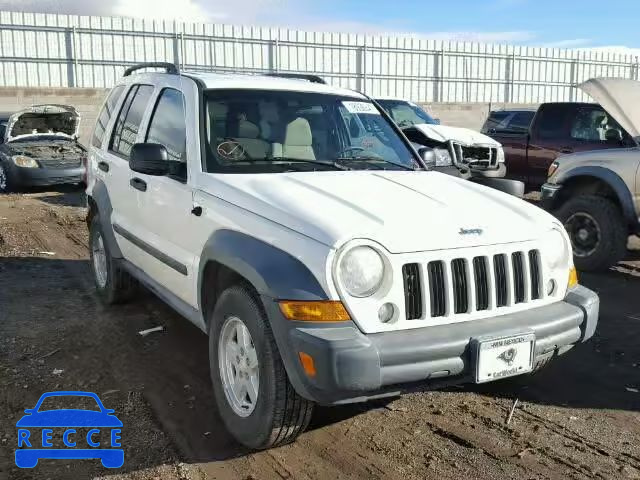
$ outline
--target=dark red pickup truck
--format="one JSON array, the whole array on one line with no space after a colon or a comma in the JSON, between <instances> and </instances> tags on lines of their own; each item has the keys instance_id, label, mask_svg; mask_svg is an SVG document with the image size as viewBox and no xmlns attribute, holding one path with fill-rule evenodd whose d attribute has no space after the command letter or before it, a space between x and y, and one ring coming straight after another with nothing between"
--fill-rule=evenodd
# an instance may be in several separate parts
<instances>
[{"instance_id":1,"label":"dark red pickup truck","mask_svg":"<svg viewBox=\"0 0 640 480\"><path fill-rule=\"evenodd\" d=\"M507 171L507 178L523 181L529 190L538 189L546 180L549 167L558 156L574 152L635 146L634 142L624 129L599 104L587 103L547 103L540 106L534 115L526 110L518 111L503 110L491 112L482 131L502 144L504 148ZM527 120L532 118L528 127Z\"/></svg>"}]
</instances>

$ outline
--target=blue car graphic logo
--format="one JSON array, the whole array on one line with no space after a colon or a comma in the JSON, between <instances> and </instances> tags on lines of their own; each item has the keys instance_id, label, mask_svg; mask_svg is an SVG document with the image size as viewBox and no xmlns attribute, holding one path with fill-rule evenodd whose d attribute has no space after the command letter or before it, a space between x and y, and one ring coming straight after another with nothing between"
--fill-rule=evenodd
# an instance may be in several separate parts
<instances>
[{"instance_id":1,"label":"blue car graphic logo","mask_svg":"<svg viewBox=\"0 0 640 480\"><path fill-rule=\"evenodd\" d=\"M124 453L120 443L122 422L114 415L114 410L105 408L98 396L94 393L77 391L48 392L41 396L34 408L25 410L26 415L17 422L18 434L18 448L15 452L15 464L21 468L34 468L40 459L100 459L105 468L120 468L124 462ZM43 402L50 397L87 397L95 401L100 410L78 409L68 409L40 410ZM65 448L53 448L54 428L58 438L61 434L62 443ZM75 429L87 430L86 435Z\"/></svg>"}]
</instances>

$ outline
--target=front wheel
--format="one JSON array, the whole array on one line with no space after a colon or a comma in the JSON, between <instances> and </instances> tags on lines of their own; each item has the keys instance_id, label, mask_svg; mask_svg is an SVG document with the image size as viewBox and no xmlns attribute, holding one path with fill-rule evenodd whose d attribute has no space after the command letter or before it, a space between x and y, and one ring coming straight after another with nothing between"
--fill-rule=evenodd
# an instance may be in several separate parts
<instances>
[{"instance_id":1,"label":"front wheel","mask_svg":"<svg viewBox=\"0 0 640 480\"><path fill-rule=\"evenodd\" d=\"M10 174L8 168L0 161L0 194L6 193L10 193L12 191L12 187L10 179Z\"/></svg>"},{"instance_id":2,"label":"front wheel","mask_svg":"<svg viewBox=\"0 0 640 480\"><path fill-rule=\"evenodd\" d=\"M619 209L611 200L603 197L591 195L581 195L569 199L556 211L556 216L564 225L571 240L574 256L574 263L578 270L587 271L593 271L606 270L625 257L628 237L628 231L623 218Z\"/></svg>"},{"instance_id":3,"label":"front wheel","mask_svg":"<svg viewBox=\"0 0 640 480\"><path fill-rule=\"evenodd\" d=\"M95 215L91 221L89 234L90 254L91 265L94 276L94 280L97 292L102 302L108 305L112 304L121 303L132 297L135 292L136 285L135 281L129 274L118 267L111 254L107 241L105 240L99 216Z\"/></svg>"},{"instance_id":4,"label":"front wheel","mask_svg":"<svg viewBox=\"0 0 640 480\"><path fill-rule=\"evenodd\" d=\"M313 411L313 403L299 396L290 383L280 357L269 323L259 299L249 288L237 285L224 290L217 302L209 324L209 346L211 375L215 397L220 415L227 429L238 442L252 449L264 449L282 445L295 440L307 427Z\"/></svg>"}]
</instances>

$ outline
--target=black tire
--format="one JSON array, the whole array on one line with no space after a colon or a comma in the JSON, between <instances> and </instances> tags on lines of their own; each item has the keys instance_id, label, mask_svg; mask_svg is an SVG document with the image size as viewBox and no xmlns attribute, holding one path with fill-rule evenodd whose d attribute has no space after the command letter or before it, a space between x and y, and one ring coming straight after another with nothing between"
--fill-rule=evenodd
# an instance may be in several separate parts
<instances>
[{"instance_id":1,"label":"black tire","mask_svg":"<svg viewBox=\"0 0 640 480\"><path fill-rule=\"evenodd\" d=\"M14 190L13 181L12 181L10 169L0 161L0 194L10 193Z\"/></svg>"},{"instance_id":2,"label":"black tire","mask_svg":"<svg viewBox=\"0 0 640 480\"><path fill-rule=\"evenodd\" d=\"M137 286L137 282L125 271L119 268L111 255L110 249L107 241L105 241L99 216L96 214L92 219L90 225L89 240L90 262L97 292L100 299L104 304L109 305L123 303L129 300L134 296ZM98 278L94 253L94 247L101 237L106 259L106 281L102 285Z\"/></svg>"},{"instance_id":3,"label":"black tire","mask_svg":"<svg viewBox=\"0 0 640 480\"><path fill-rule=\"evenodd\" d=\"M293 442L307 427L312 415L314 404L298 395L289 381L272 333L269 322L259 299L248 286L237 285L227 288L219 298L209 321L209 360L214 393L219 412L227 430L238 442L252 449L267 449ZM230 405L225 394L218 361L219 340L224 322L228 317L236 317L242 320L251 335L257 355L259 377L257 401L250 415L243 417L236 413Z\"/></svg>"},{"instance_id":4,"label":"black tire","mask_svg":"<svg viewBox=\"0 0 640 480\"><path fill-rule=\"evenodd\" d=\"M605 270L622 260L626 254L627 241L629 236L627 227L619 209L613 202L606 198L593 195L581 195L570 198L554 213L567 229L574 248L574 263L577 269L583 271L600 271ZM594 222L599 231L598 240L595 247L583 250L582 256L578 252L583 249L577 247L579 241L570 227L577 214L583 214L589 216L589 221Z\"/></svg>"}]
</instances>

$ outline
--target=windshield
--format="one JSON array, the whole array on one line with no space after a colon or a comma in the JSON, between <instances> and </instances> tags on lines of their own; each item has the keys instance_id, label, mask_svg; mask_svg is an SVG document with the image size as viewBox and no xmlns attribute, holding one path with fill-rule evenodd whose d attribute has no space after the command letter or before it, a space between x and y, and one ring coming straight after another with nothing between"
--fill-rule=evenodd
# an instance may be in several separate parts
<instances>
[{"instance_id":1,"label":"windshield","mask_svg":"<svg viewBox=\"0 0 640 480\"><path fill-rule=\"evenodd\" d=\"M377 100L380 105L400 127L407 127L419 124L431 124L436 125L439 123L417 105L411 102L396 100Z\"/></svg>"},{"instance_id":2,"label":"windshield","mask_svg":"<svg viewBox=\"0 0 640 480\"><path fill-rule=\"evenodd\" d=\"M355 98L326 94L285 91L247 90L210 90L205 92L206 171L220 173L264 173L294 171L333 170L412 170L420 166L407 145L371 102Z\"/></svg>"}]
</instances>

